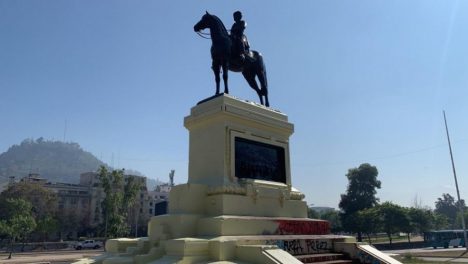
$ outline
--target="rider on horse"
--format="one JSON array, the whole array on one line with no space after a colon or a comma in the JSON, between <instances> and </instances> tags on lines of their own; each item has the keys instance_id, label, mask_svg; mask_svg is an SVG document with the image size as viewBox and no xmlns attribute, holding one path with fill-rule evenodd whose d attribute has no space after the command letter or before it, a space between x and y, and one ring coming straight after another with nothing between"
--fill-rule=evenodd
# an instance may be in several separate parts
<instances>
[{"instance_id":1,"label":"rider on horse","mask_svg":"<svg viewBox=\"0 0 468 264\"><path fill-rule=\"evenodd\" d=\"M245 21L243 21L241 12L238 11L233 14L235 22L231 29L231 34L229 34L221 20L217 17L206 12L202 17L201 20L194 25L194 31L198 32L209 27L212 44L211 48L212 68L215 76L216 86L216 94L220 94L220 74L222 68L222 75L224 83L224 93L229 93L228 84L228 71L241 72L251 88L257 92L261 105L269 106L268 95L268 86L266 73L266 69L264 64L262 55L256 51L250 51L246 37L243 35L246 25ZM243 60L240 56L243 55Z\"/></svg>"},{"instance_id":2,"label":"rider on horse","mask_svg":"<svg viewBox=\"0 0 468 264\"><path fill-rule=\"evenodd\" d=\"M231 28L231 34L230 34L232 41L233 46L232 51L232 57L236 59L240 59L242 64L249 52L250 47L247 39L245 35L244 36L244 31L246 27L246 22L242 18L242 14L240 11L236 11L233 15L235 22Z\"/></svg>"}]
</instances>

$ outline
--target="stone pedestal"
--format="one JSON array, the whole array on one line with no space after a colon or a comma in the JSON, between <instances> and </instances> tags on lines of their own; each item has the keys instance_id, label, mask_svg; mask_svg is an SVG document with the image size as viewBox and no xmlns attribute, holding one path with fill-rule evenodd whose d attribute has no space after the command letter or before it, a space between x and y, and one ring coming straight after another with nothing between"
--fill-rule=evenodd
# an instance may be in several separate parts
<instances>
[{"instance_id":1,"label":"stone pedestal","mask_svg":"<svg viewBox=\"0 0 468 264\"><path fill-rule=\"evenodd\" d=\"M293 125L287 121L287 116L279 112L234 98L226 95L222 95L191 108L191 114L185 118L185 126L189 131L190 142L189 153L189 176L187 184L176 186L171 193L170 197L169 210L170 214L195 214L212 216L227 215L279 217L307 217L307 206L303 199L304 195L297 190L291 187L290 165L289 158L289 137L293 132ZM236 161L238 169L249 170L252 175L238 175L243 172L236 171ZM269 179L270 171L274 172L279 177L273 181ZM243 154L250 156L238 157ZM273 157L273 161L266 160ZM245 149L240 149L239 144Z\"/></svg>"},{"instance_id":2,"label":"stone pedestal","mask_svg":"<svg viewBox=\"0 0 468 264\"><path fill-rule=\"evenodd\" d=\"M284 160L285 186L291 184L289 156L289 138L294 128L292 124L288 122L287 116L277 111L233 98L227 95L222 95L200 104L191 109L191 114L185 118L184 125L189 131L190 142L189 151L189 178L188 183L204 184L210 186L225 186L238 183L239 179L236 174L235 168L236 146L235 139L244 139L283 149L285 155Z\"/></svg>"},{"instance_id":3,"label":"stone pedestal","mask_svg":"<svg viewBox=\"0 0 468 264\"><path fill-rule=\"evenodd\" d=\"M354 242L354 238L330 234L329 222L307 218L307 206L302 193L291 185L289 149L289 138L295 129L285 114L250 102L239 100L228 95L221 95L205 101L192 108L189 116L185 117L184 124L189 131L190 142L189 151L189 169L188 182L174 187L170 192L168 214L154 217L149 221L148 238L129 240L109 240L106 246L108 254L95 261L105 263L221 263L300 263L315 260L334 260L342 257L345 249L337 253L337 248L350 249L347 243Z\"/></svg>"},{"instance_id":4,"label":"stone pedestal","mask_svg":"<svg viewBox=\"0 0 468 264\"><path fill-rule=\"evenodd\" d=\"M298 235L303 236L323 235L322 242L335 238L329 235L329 225L326 221L307 219L307 204L303 201L304 195L291 185L289 150L289 139L294 129L286 115L268 108L234 98L228 95L222 95L192 107L190 115L185 118L184 125L189 131L190 142L189 151L189 175L187 184L175 186L170 193L169 202L169 215L153 217L149 224L149 240L163 242L167 254L179 257L183 263L192 263L206 256L206 261L237 260L240 254L254 254L253 245L262 245L270 247L287 236L288 241L294 241ZM196 260L187 259L188 255L197 256Z\"/></svg>"}]
</instances>

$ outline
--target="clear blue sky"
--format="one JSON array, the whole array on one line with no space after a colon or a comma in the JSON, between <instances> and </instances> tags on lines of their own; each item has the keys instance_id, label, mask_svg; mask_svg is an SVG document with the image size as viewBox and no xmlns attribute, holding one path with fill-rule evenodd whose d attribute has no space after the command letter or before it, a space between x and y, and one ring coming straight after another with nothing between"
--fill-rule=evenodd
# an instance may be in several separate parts
<instances>
[{"instance_id":1,"label":"clear blue sky","mask_svg":"<svg viewBox=\"0 0 468 264\"><path fill-rule=\"evenodd\" d=\"M66 141L74 141L109 164L141 171L149 177L165 180L171 168L176 170L176 182L181 183L187 180L188 152L188 133L183 126L183 118L198 101L212 95L215 90L209 54L210 42L197 36L193 31L193 26L207 10L217 15L230 27L234 10L242 10L248 25L245 32L253 49L260 51L264 56L268 74L271 106L287 114L296 127L290 142L293 184L305 193L308 204L336 207L347 184L346 171L364 162L377 166L382 186L378 193L381 201L392 201L409 207L417 195L424 205L433 206L436 198L447 192L456 196L443 123L442 109L447 112L462 196L468 195L468 102L468 2L443 0L393 1L243 1L28 1L0 0L0 153L28 138L64 139L65 119L67 126ZM230 73L231 94L249 100L259 100L240 75Z\"/></svg>"}]
</instances>

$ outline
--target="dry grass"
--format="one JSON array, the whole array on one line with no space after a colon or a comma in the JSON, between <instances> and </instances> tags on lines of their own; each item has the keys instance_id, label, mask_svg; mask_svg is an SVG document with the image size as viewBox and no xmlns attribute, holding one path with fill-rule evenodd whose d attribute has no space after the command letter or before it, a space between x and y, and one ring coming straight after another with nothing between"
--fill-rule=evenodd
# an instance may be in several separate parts
<instances>
[{"instance_id":1,"label":"dry grass","mask_svg":"<svg viewBox=\"0 0 468 264\"><path fill-rule=\"evenodd\" d=\"M468 258L468 252L466 251L462 251L446 250L442 250L440 251L420 252L416 252L411 254L416 257L434 257L453 258L453 259L460 258Z\"/></svg>"}]
</instances>

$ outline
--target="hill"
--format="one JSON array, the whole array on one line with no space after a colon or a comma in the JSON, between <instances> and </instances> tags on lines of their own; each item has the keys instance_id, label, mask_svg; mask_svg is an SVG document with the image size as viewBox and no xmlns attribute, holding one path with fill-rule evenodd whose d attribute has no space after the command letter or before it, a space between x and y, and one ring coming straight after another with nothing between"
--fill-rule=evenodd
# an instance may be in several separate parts
<instances>
[{"instance_id":1,"label":"hill","mask_svg":"<svg viewBox=\"0 0 468 264\"><path fill-rule=\"evenodd\" d=\"M96 171L101 165L108 166L98 159L91 153L83 150L77 143L66 143L58 141L47 141L42 138L36 140L26 139L18 145L13 145L5 152L0 155L0 184L7 182L10 176L15 176L17 180L31 173L39 173L42 177L54 182L78 183L80 173L91 171Z\"/></svg>"}]
</instances>

